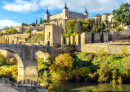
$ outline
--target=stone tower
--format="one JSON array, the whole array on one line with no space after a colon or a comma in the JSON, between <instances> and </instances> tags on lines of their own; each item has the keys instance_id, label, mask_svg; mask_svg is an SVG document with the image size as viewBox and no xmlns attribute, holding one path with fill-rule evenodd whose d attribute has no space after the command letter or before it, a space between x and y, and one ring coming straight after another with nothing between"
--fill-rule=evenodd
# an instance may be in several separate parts
<instances>
[{"instance_id":1,"label":"stone tower","mask_svg":"<svg viewBox=\"0 0 130 92\"><path fill-rule=\"evenodd\" d=\"M45 45L47 46L58 47L56 46L61 45L61 26L59 26L48 24L50 25L45 25Z\"/></svg>"},{"instance_id":2,"label":"stone tower","mask_svg":"<svg viewBox=\"0 0 130 92\"><path fill-rule=\"evenodd\" d=\"M86 8L85 7L85 12L83 13L86 17L87 18L88 17L88 13Z\"/></svg>"},{"instance_id":3,"label":"stone tower","mask_svg":"<svg viewBox=\"0 0 130 92\"><path fill-rule=\"evenodd\" d=\"M65 2L65 6L62 11L63 13L62 17L63 15L64 17L65 19L68 15L69 17L69 10Z\"/></svg>"},{"instance_id":4,"label":"stone tower","mask_svg":"<svg viewBox=\"0 0 130 92\"><path fill-rule=\"evenodd\" d=\"M48 20L49 22L50 18L50 13L48 12L48 8L47 11L45 15L45 20Z\"/></svg>"}]
</instances>

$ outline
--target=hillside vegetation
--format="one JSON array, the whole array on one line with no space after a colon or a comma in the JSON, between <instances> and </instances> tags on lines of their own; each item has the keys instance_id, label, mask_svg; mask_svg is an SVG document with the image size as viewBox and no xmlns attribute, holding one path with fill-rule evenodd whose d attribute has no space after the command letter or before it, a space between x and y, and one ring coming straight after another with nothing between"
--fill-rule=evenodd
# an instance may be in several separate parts
<instances>
[{"instance_id":1,"label":"hillside vegetation","mask_svg":"<svg viewBox=\"0 0 130 92\"><path fill-rule=\"evenodd\" d=\"M27 41L27 43L37 43L41 41L44 41L45 37L45 35L43 34L31 34L31 36Z\"/></svg>"}]
</instances>

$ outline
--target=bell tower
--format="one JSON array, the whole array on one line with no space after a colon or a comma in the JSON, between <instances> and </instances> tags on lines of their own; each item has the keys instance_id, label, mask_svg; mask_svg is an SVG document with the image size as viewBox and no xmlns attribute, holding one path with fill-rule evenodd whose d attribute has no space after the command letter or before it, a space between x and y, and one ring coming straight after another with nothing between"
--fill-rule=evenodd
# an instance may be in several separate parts
<instances>
[{"instance_id":1,"label":"bell tower","mask_svg":"<svg viewBox=\"0 0 130 92\"><path fill-rule=\"evenodd\" d=\"M49 22L50 18L50 13L48 12L48 8L45 15L45 20L48 20Z\"/></svg>"},{"instance_id":2,"label":"bell tower","mask_svg":"<svg viewBox=\"0 0 130 92\"><path fill-rule=\"evenodd\" d=\"M85 7L85 12L83 13L87 19L88 16L88 13L86 8Z\"/></svg>"}]
</instances>

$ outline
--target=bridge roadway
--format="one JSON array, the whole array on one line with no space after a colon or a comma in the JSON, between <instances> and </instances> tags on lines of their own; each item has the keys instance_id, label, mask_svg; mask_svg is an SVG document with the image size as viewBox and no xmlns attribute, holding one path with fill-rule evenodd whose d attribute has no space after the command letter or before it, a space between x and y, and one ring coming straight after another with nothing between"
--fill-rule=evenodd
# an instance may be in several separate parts
<instances>
[{"instance_id":1,"label":"bridge roadway","mask_svg":"<svg viewBox=\"0 0 130 92\"><path fill-rule=\"evenodd\" d=\"M38 76L38 63L35 58L36 58L36 54L38 51L42 51L42 52L44 55L44 61L46 61L46 60L49 56L50 55L49 48L48 46L44 46L30 45L32 46L27 45L13 44L1 44L0 42L0 49L2 50L6 50L11 52L15 54L14 55L18 62L18 75L22 75L29 76L27 75L31 76L29 75L34 76Z\"/></svg>"}]
</instances>

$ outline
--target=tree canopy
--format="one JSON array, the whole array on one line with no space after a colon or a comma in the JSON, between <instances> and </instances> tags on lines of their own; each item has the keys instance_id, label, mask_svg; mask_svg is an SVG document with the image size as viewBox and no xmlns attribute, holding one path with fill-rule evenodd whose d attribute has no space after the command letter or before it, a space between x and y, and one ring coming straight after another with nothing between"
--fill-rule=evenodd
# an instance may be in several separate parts
<instances>
[{"instance_id":1,"label":"tree canopy","mask_svg":"<svg viewBox=\"0 0 130 92\"><path fill-rule=\"evenodd\" d=\"M13 28L11 29L6 31L6 33L7 35L19 33L15 28Z\"/></svg>"},{"instance_id":2,"label":"tree canopy","mask_svg":"<svg viewBox=\"0 0 130 92\"><path fill-rule=\"evenodd\" d=\"M26 23L22 23L21 26L28 26L28 24Z\"/></svg>"},{"instance_id":3,"label":"tree canopy","mask_svg":"<svg viewBox=\"0 0 130 92\"><path fill-rule=\"evenodd\" d=\"M29 25L36 26L36 24L34 23L32 23Z\"/></svg>"},{"instance_id":4,"label":"tree canopy","mask_svg":"<svg viewBox=\"0 0 130 92\"><path fill-rule=\"evenodd\" d=\"M115 21L119 21L117 22L122 23L128 25L130 24L130 8L129 10L130 4L126 3L121 5L119 5L121 6L117 9L113 11L113 19L114 17Z\"/></svg>"},{"instance_id":5,"label":"tree canopy","mask_svg":"<svg viewBox=\"0 0 130 92\"><path fill-rule=\"evenodd\" d=\"M74 30L74 26L76 22L76 20L68 20L66 24L68 30L71 29L69 30Z\"/></svg>"},{"instance_id":6,"label":"tree canopy","mask_svg":"<svg viewBox=\"0 0 130 92\"><path fill-rule=\"evenodd\" d=\"M80 21L78 21L75 23L74 30L76 33L82 33L83 31L82 22Z\"/></svg>"},{"instance_id":7,"label":"tree canopy","mask_svg":"<svg viewBox=\"0 0 130 92\"><path fill-rule=\"evenodd\" d=\"M31 33L31 30L25 30L25 33Z\"/></svg>"}]
</instances>

